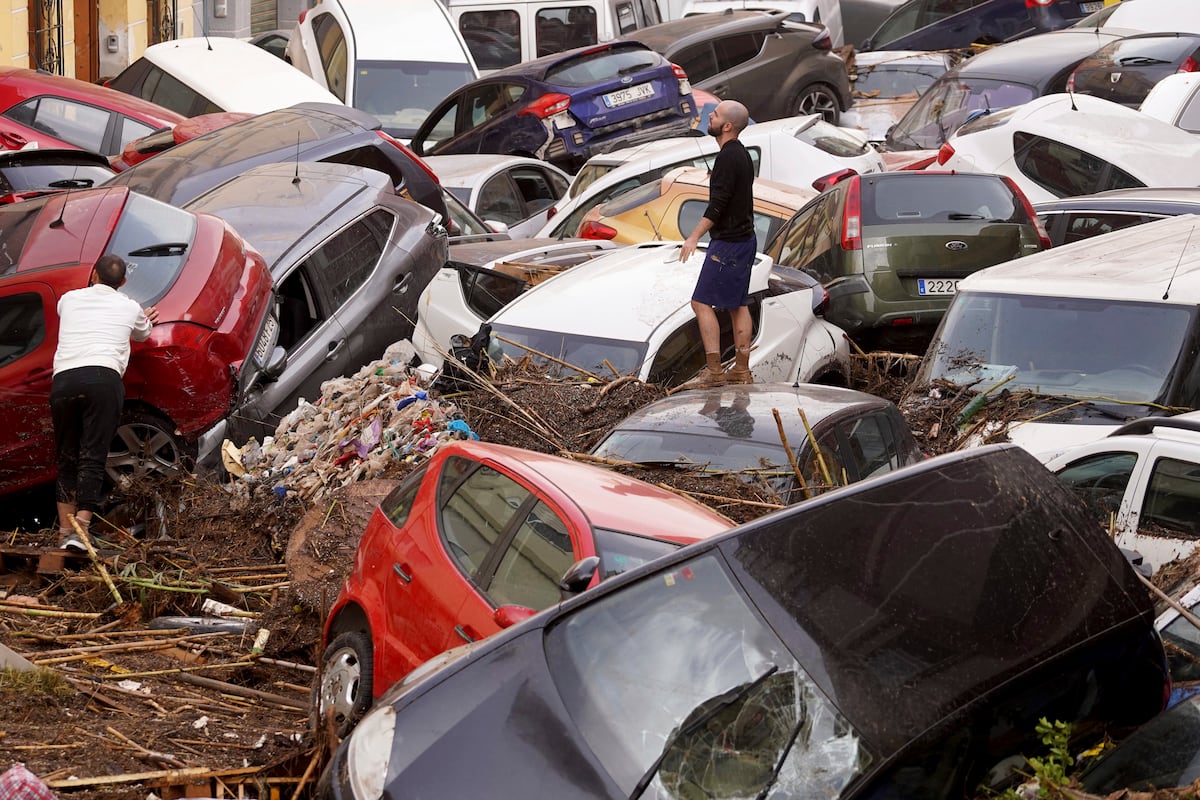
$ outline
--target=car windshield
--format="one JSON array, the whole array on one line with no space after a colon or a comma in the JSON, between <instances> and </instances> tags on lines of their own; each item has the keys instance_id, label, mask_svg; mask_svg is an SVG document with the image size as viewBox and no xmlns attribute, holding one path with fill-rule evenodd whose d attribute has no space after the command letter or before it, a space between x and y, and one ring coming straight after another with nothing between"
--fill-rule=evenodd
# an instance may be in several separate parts
<instances>
[{"instance_id":1,"label":"car windshield","mask_svg":"<svg viewBox=\"0 0 1200 800\"><path fill-rule=\"evenodd\" d=\"M939 379L983 389L1007 378L1005 389L1023 389L1046 395L1140 403L1161 402L1197 315L1196 308L1178 304L1000 294L964 291L951 304L916 380L919 386Z\"/></svg>"},{"instance_id":2,"label":"car windshield","mask_svg":"<svg viewBox=\"0 0 1200 800\"><path fill-rule=\"evenodd\" d=\"M938 149L956 128L965 122L972 111L998 110L1024 104L1038 96L1033 87L1009 81L974 78L956 78L937 82L919 99L888 135L887 144L892 150Z\"/></svg>"},{"instance_id":3,"label":"car windshield","mask_svg":"<svg viewBox=\"0 0 1200 800\"><path fill-rule=\"evenodd\" d=\"M34 228L39 215L46 204L45 200L28 200L23 202L8 204L0 204L0 231L4 232L0 239L0 275L5 275L16 271L20 262L20 257L26 243Z\"/></svg>"},{"instance_id":4,"label":"car windshield","mask_svg":"<svg viewBox=\"0 0 1200 800\"><path fill-rule=\"evenodd\" d=\"M935 80L945 72L945 65L925 64L899 64L886 62L876 65L858 67L857 77L853 85L855 96L861 96L867 99L892 98L912 94L921 94L928 90Z\"/></svg>"},{"instance_id":5,"label":"car windshield","mask_svg":"<svg viewBox=\"0 0 1200 800\"><path fill-rule=\"evenodd\" d=\"M743 596L717 556L710 553L654 575L578 609L548 632L546 643L550 673L584 739L625 794L647 798L672 797L751 798L775 782L780 797L835 798L872 761L863 742Z\"/></svg>"},{"instance_id":6,"label":"car windshield","mask_svg":"<svg viewBox=\"0 0 1200 800\"><path fill-rule=\"evenodd\" d=\"M96 165L31 164L4 168L0 173L0 194L45 189L71 189L88 188L102 184L113 175L112 170Z\"/></svg>"},{"instance_id":7,"label":"car windshield","mask_svg":"<svg viewBox=\"0 0 1200 800\"><path fill-rule=\"evenodd\" d=\"M137 193L131 193L105 252L119 255L127 261L127 281L121 291L145 307L159 300L174 283L187 260L189 250L196 232L196 218L193 214Z\"/></svg>"},{"instance_id":8,"label":"car windshield","mask_svg":"<svg viewBox=\"0 0 1200 800\"><path fill-rule=\"evenodd\" d=\"M632 569L677 549L678 545L673 543L602 528L595 528L594 533L597 552L601 559L600 569L602 581Z\"/></svg>"},{"instance_id":9,"label":"car windshield","mask_svg":"<svg viewBox=\"0 0 1200 800\"><path fill-rule=\"evenodd\" d=\"M1011 189L996 175L909 173L902 172L868 177L871 191L863 192L862 226L890 225L927 225L931 221L968 224L980 221L1029 224L1030 219Z\"/></svg>"},{"instance_id":10,"label":"car windshield","mask_svg":"<svg viewBox=\"0 0 1200 800\"><path fill-rule=\"evenodd\" d=\"M515 327L501 324L493 324L492 356L495 361L507 357L516 361L529 354L539 361L547 361L547 355L553 360L547 365L552 373L573 374L582 370L598 375L612 375L609 365L620 375L640 374L647 347L646 343L578 335L567 333Z\"/></svg>"},{"instance_id":11,"label":"car windshield","mask_svg":"<svg viewBox=\"0 0 1200 800\"><path fill-rule=\"evenodd\" d=\"M433 108L456 90L476 78L467 62L455 63L412 61L379 61L361 60L356 63L356 75L354 107L372 114L378 118L388 133L406 139L411 138Z\"/></svg>"},{"instance_id":12,"label":"car windshield","mask_svg":"<svg viewBox=\"0 0 1200 800\"><path fill-rule=\"evenodd\" d=\"M870 145L861 138L849 133L844 129L835 126L815 116L810 123L795 132L794 137L822 151L838 157L851 157L864 155L871 151Z\"/></svg>"}]
</instances>

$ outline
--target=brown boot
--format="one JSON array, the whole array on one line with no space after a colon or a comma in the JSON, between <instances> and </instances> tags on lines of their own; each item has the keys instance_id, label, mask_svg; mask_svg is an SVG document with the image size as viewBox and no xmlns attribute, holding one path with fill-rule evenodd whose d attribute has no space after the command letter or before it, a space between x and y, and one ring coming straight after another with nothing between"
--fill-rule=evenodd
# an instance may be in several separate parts
<instances>
[{"instance_id":1,"label":"brown boot","mask_svg":"<svg viewBox=\"0 0 1200 800\"><path fill-rule=\"evenodd\" d=\"M750 348L742 348L738 347L735 353L735 363L725 376L726 383L731 384L753 384L753 379L749 366L749 362Z\"/></svg>"},{"instance_id":2,"label":"brown boot","mask_svg":"<svg viewBox=\"0 0 1200 800\"><path fill-rule=\"evenodd\" d=\"M706 364L696 377L679 387L688 389L716 387L723 386L726 382L726 377L722 367L719 353L706 353Z\"/></svg>"}]
</instances>

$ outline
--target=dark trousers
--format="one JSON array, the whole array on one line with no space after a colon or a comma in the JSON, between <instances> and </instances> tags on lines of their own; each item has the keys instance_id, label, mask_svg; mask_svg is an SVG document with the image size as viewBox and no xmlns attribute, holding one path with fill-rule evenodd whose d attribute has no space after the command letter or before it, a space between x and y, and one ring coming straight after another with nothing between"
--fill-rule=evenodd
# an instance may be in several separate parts
<instances>
[{"instance_id":1,"label":"dark trousers","mask_svg":"<svg viewBox=\"0 0 1200 800\"><path fill-rule=\"evenodd\" d=\"M103 501L106 459L119 422L124 399L124 388L121 376L115 371L105 367L91 366L67 370L53 376L50 401L56 444L57 470L56 501L66 503L75 502L78 510L98 512Z\"/></svg>"}]
</instances>

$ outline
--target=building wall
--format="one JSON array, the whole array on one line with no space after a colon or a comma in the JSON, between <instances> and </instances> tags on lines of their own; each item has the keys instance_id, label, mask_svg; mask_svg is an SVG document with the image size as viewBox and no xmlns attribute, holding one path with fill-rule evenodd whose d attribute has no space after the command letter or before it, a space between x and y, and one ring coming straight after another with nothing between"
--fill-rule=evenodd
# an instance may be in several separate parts
<instances>
[{"instance_id":1,"label":"building wall","mask_svg":"<svg viewBox=\"0 0 1200 800\"><path fill-rule=\"evenodd\" d=\"M100 71L101 77L113 77L142 55L149 43L149 30L148 5L146 0L99 0L99 34L98 38ZM191 37L200 27L196 18L196 13L202 13L202 0L177 0L175 27L176 38Z\"/></svg>"},{"instance_id":2,"label":"building wall","mask_svg":"<svg viewBox=\"0 0 1200 800\"><path fill-rule=\"evenodd\" d=\"M29 18L27 0L0 0L0 66L11 66L28 67L28 44Z\"/></svg>"}]
</instances>

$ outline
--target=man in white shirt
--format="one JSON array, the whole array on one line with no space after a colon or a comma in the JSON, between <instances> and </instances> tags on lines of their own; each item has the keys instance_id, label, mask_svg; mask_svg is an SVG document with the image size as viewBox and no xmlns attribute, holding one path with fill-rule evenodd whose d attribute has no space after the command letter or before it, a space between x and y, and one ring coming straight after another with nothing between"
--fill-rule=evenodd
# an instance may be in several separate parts
<instances>
[{"instance_id":1,"label":"man in white shirt","mask_svg":"<svg viewBox=\"0 0 1200 800\"><path fill-rule=\"evenodd\" d=\"M112 254L101 257L90 274L88 287L67 292L58 301L59 339L54 359L50 401L56 441L57 470L56 495L60 534L65 537L59 547L84 550L84 544L74 533L71 516L86 530L103 501L106 457L120 419L124 398L123 376L130 358L130 340L146 341L158 316L155 307L142 309L138 303L117 290L126 280L126 261Z\"/></svg>"}]
</instances>

